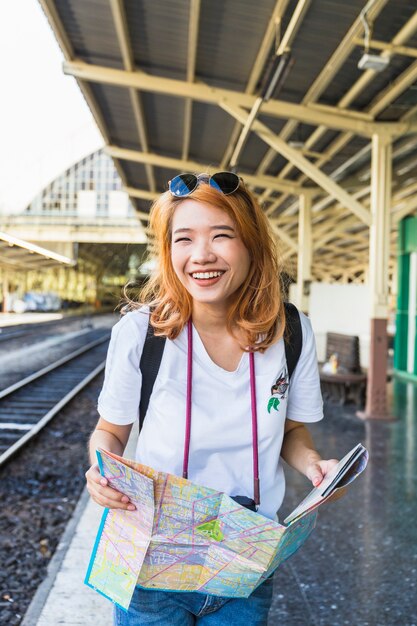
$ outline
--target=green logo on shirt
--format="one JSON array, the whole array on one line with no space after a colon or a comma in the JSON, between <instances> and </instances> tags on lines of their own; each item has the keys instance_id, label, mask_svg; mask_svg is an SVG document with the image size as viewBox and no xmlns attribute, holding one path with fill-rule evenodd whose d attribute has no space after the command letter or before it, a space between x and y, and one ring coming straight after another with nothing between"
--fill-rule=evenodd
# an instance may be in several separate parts
<instances>
[{"instance_id":1,"label":"green logo on shirt","mask_svg":"<svg viewBox=\"0 0 417 626\"><path fill-rule=\"evenodd\" d=\"M269 414L271 411L271 409L274 409L276 412L278 409L278 407L280 403L279 399L276 397L271 397L268 402L268 406L267 408Z\"/></svg>"}]
</instances>

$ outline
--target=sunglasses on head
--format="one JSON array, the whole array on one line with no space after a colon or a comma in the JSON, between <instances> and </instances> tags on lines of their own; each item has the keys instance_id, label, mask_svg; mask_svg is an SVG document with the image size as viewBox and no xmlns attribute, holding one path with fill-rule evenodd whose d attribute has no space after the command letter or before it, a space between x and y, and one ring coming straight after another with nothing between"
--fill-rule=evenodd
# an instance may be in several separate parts
<instances>
[{"instance_id":1,"label":"sunglasses on head","mask_svg":"<svg viewBox=\"0 0 417 626\"><path fill-rule=\"evenodd\" d=\"M185 173L177 175L173 179L169 181L169 192L175 197L186 197L193 193L200 183L204 182L225 195L233 194L238 189L241 180L236 173L224 171L226 172L220 172L210 175L204 173L198 175Z\"/></svg>"}]
</instances>

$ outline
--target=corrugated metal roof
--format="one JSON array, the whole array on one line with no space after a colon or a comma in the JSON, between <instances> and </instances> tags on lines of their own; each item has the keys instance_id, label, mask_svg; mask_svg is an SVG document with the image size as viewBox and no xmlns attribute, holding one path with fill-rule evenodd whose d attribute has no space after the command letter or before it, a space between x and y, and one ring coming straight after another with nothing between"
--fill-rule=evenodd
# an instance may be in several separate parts
<instances>
[{"instance_id":1,"label":"corrugated metal roof","mask_svg":"<svg viewBox=\"0 0 417 626\"><path fill-rule=\"evenodd\" d=\"M363 7L363 0L352 0L348 3L335 0L319 0L319 2L312 2L291 49L294 60L293 64L280 95L285 100L296 102L301 102L306 92L338 46L341 40L349 29Z\"/></svg>"},{"instance_id":2,"label":"corrugated metal roof","mask_svg":"<svg viewBox=\"0 0 417 626\"><path fill-rule=\"evenodd\" d=\"M155 77L180 81L181 95L174 95L177 84L172 83L172 93L158 93L144 88L130 91L126 86L110 84L111 80L118 81L120 76L89 81L94 115L102 119L110 144L115 147L176 159L171 169L163 162L146 166L121 156L117 162L126 184L143 192L152 191L152 179L160 191L166 188L167 180L183 168L184 140L186 136L187 86L187 71L192 73L192 84L228 89L239 94L245 93L252 76L251 94L261 85L276 47L287 34L293 62L276 97L283 102L330 105L333 111L352 121L355 111L366 112L376 99L409 71L414 72L417 57L394 53L386 70L372 76L349 104L347 113L337 108L341 99L364 74L356 65L364 49L356 42L346 45L338 63L335 55L351 28L357 24L356 36L364 38L359 14L366 4L363 0L321 0L308 3L293 32L288 31L296 9L301 4L296 0L227 0L124 0L120 17L127 34L125 44L136 71ZM106 0L40 0L69 60L85 62L92 68L125 69L120 41L110 2ZM336 176L340 185L369 164L370 151L363 150L370 138L353 132L342 141L343 132L323 122L313 123L307 107L304 118L288 125L288 119L267 115L261 110L257 118L277 136L281 134L293 147L302 147L304 156L330 176ZM185 151L185 163L192 161L217 169L231 151L235 119L221 108L221 103L201 102L193 99L190 111L189 146ZM242 174L269 175L305 186L313 184L281 155L270 153L270 148L255 132L251 132L238 161ZM412 20L416 20L403 44L417 49L417 25L415 0L375 0L370 9L375 12L372 38L388 43ZM403 90L388 99L376 119L398 121L417 104L417 65L414 80L408 81ZM294 203L294 198L283 192L282 202L277 201L277 192L267 189L262 198L267 209L273 203L274 215L285 214ZM193 12L199 5L199 14L195 20L196 30L195 63L190 64L189 49L190 26L193 22ZM142 114L147 142L141 141L132 103L132 93ZM285 6L279 30L272 28L274 11ZM135 207L145 212L149 209L149 201L134 198ZM253 73L262 44L265 48L257 72ZM71 50L65 49L65 36L70 43ZM323 192L317 187L317 198L323 197Z\"/></svg>"}]
</instances>

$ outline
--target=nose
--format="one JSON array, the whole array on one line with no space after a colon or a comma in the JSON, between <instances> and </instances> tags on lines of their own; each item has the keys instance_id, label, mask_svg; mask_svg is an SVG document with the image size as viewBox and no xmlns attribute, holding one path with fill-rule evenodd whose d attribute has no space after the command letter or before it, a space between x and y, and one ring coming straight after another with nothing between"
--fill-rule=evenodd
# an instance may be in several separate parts
<instances>
[{"instance_id":1,"label":"nose","mask_svg":"<svg viewBox=\"0 0 417 626\"><path fill-rule=\"evenodd\" d=\"M212 263L218 258L211 246L209 241L204 238L197 241L193 247L192 256L192 261L196 264L202 265Z\"/></svg>"}]
</instances>

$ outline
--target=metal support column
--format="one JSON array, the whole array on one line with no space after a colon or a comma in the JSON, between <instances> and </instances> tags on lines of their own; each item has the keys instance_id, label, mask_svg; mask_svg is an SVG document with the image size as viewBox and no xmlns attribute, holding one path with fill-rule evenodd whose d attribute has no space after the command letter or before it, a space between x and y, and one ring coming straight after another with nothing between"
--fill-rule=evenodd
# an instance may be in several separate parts
<instances>
[{"instance_id":1,"label":"metal support column","mask_svg":"<svg viewBox=\"0 0 417 626\"><path fill-rule=\"evenodd\" d=\"M369 269L369 281L371 293L371 317L370 334L371 338L366 403L365 411L357 414L364 419L389 419L386 396L387 360L388 280L388 269L390 249L390 217L391 195L392 149L390 136L376 134L372 136L371 205L372 223L370 229Z\"/></svg>"},{"instance_id":2,"label":"metal support column","mask_svg":"<svg viewBox=\"0 0 417 626\"><path fill-rule=\"evenodd\" d=\"M298 258L297 281L297 286L296 295L298 308L305 313L308 313L309 305L309 292L311 280L312 246L311 208L311 196L308 194L301 194L299 197L299 213L298 236Z\"/></svg>"},{"instance_id":3,"label":"metal support column","mask_svg":"<svg viewBox=\"0 0 417 626\"><path fill-rule=\"evenodd\" d=\"M8 310L9 290L9 278L6 269L4 269L2 275L2 312L7 314Z\"/></svg>"}]
</instances>

